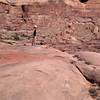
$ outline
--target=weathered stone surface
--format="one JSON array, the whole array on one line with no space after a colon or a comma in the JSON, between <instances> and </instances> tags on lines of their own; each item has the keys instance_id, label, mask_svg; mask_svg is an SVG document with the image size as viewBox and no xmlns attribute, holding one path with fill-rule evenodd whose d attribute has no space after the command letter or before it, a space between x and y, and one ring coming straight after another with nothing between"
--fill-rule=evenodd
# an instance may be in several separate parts
<instances>
[{"instance_id":1,"label":"weathered stone surface","mask_svg":"<svg viewBox=\"0 0 100 100\"><path fill-rule=\"evenodd\" d=\"M26 99L35 100L84 100L93 100L89 95L88 91L89 85L89 84L75 66L70 63L70 62L75 59L70 55L66 53L63 53L58 50L46 48L42 46L43 47L38 46L40 47L22 46L1 46L0 44L0 99L3 100L28 100Z\"/></svg>"},{"instance_id":2,"label":"weathered stone surface","mask_svg":"<svg viewBox=\"0 0 100 100\"><path fill-rule=\"evenodd\" d=\"M92 65L100 66L100 54L95 52L91 52L85 51L87 52L79 52L78 55L79 58Z\"/></svg>"},{"instance_id":3,"label":"weathered stone surface","mask_svg":"<svg viewBox=\"0 0 100 100\"><path fill-rule=\"evenodd\" d=\"M14 0L10 0L8 1L16 4L14 5L0 3L0 34L4 35L2 31L5 30L6 37L8 36L11 37L12 35L10 36L10 31L12 31L11 33L25 34L32 33L34 24L37 24L38 28L38 32L37 39L38 43L47 44L53 45L53 47L58 48L63 51L67 51L69 52L73 50L73 52L76 51L80 50L82 48L90 48L92 52L93 51L98 51L97 48L100 48L98 45L88 46L84 44L82 42L87 43L87 41L90 41L94 39L100 39L100 24L99 26L100 14L99 9L100 5L99 1L89 0L84 4L79 2L81 1L77 0L64 0L63 2L60 0L37 0L39 1L33 0L18 0L12 1ZM74 41L73 39L72 37L74 37ZM85 45L84 47L81 46Z\"/></svg>"},{"instance_id":4,"label":"weathered stone surface","mask_svg":"<svg viewBox=\"0 0 100 100\"><path fill-rule=\"evenodd\" d=\"M99 84L100 86L100 54L99 53L91 52L81 52L77 54L77 56L80 61L76 63L76 65L80 70L83 74L83 75L87 77L87 79L88 79L93 82L95 83L95 82Z\"/></svg>"}]
</instances>

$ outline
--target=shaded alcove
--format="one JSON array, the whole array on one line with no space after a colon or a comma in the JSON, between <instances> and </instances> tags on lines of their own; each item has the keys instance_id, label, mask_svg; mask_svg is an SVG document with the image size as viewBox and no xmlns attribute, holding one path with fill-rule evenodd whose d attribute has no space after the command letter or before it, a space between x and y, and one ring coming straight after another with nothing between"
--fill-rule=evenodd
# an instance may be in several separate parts
<instances>
[{"instance_id":1,"label":"shaded alcove","mask_svg":"<svg viewBox=\"0 0 100 100\"><path fill-rule=\"evenodd\" d=\"M28 16L28 9L29 5L21 5L22 12L22 16L21 17L25 23L26 23Z\"/></svg>"},{"instance_id":2,"label":"shaded alcove","mask_svg":"<svg viewBox=\"0 0 100 100\"><path fill-rule=\"evenodd\" d=\"M89 1L87 0L78 0L82 3L85 3Z\"/></svg>"}]
</instances>

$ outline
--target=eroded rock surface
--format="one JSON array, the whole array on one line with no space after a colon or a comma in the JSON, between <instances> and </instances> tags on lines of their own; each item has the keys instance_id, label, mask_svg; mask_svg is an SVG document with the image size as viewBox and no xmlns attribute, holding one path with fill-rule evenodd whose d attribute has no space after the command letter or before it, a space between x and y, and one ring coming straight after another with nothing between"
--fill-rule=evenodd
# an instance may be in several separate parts
<instances>
[{"instance_id":1,"label":"eroded rock surface","mask_svg":"<svg viewBox=\"0 0 100 100\"><path fill-rule=\"evenodd\" d=\"M72 57L73 56L68 54L52 48L48 48L43 46L40 47L40 46L33 47L29 46L15 46L3 45L5 46L0 46L0 99L3 100L29 100L27 99L34 100L32 99L39 100L85 100L93 100L89 95L88 88L89 90L90 84L83 76L73 64L70 63L75 59Z\"/></svg>"},{"instance_id":2,"label":"eroded rock surface","mask_svg":"<svg viewBox=\"0 0 100 100\"><path fill-rule=\"evenodd\" d=\"M33 0L8 0L9 2L10 3L6 3L6 0L5 1L1 0L0 3L0 38L13 39L12 36L13 35L17 33L17 34L22 35L24 34L25 35L31 36L33 29L34 24L37 24L38 28L38 34L37 39L38 43L47 44L49 44L56 48L61 50L64 51L70 52L71 50L75 51L79 51L81 49L85 49L98 52L100 51L99 41L100 39L100 1L90 0L89 0L85 3L82 3L78 0L37 0L39 1ZM96 42L91 43L92 40L96 40ZM75 41L72 40L74 39ZM89 42L88 44L86 43ZM13 3L14 1L14 5Z\"/></svg>"},{"instance_id":3,"label":"eroded rock surface","mask_svg":"<svg viewBox=\"0 0 100 100\"><path fill-rule=\"evenodd\" d=\"M76 66L78 67L83 74L83 75L87 77L87 80L88 78L91 82L98 83L100 86L100 54L99 53L91 52L80 52L76 54L77 59L78 57L79 62L77 62Z\"/></svg>"}]
</instances>

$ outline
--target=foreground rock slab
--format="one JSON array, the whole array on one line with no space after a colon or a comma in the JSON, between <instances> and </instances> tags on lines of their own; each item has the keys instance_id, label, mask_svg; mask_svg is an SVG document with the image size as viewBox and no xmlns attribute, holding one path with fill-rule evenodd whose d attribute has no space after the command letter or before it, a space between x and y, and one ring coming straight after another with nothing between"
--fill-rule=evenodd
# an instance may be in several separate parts
<instances>
[{"instance_id":1,"label":"foreground rock slab","mask_svg":"<svg viewBox=\"0 0 100 100\"><path fill-rule=\"evenodd\" d=\"M74 65L70 63L75 59L70 55L68 54L52 48L47 48L44 46L34 46L36 47L28 46L9 46L5 45L7 46L0 46L0 100L94 100L89 96L88 89L90 84L88 83L84 77Z\"/></svg>"}]
</instances>

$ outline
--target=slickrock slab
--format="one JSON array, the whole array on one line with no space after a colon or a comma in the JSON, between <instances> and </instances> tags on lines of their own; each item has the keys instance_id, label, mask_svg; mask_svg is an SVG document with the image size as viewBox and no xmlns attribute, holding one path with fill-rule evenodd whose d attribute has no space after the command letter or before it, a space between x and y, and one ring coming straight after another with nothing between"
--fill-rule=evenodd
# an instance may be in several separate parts
<instances>
[{"instance_id":1,"label":"slickrock slab","mask_svg":"<svg viewBox=\"0 0 100 100\"><path fill-rule=\"evenodd\" d=\"M88 91L89 85L89 84L84 77L78 70L75 66L70 63L70 62L75 59L70 55L68 54L52 48L48 48L44 46L34 46L36 47L28 46L6 46L6 50L2 48L0 54L1 55L3 55L0 58L0 68L0 100L93 100L89 95ZM17 60L17 63L13 63L16 62ZM16 61L13 60L16 59ZM2 62L3 64L3 65L1 64ZM5 53L3 52L6 51ZM9 65L8 63L9 61Z\"/></svg>"}]
</instances>

